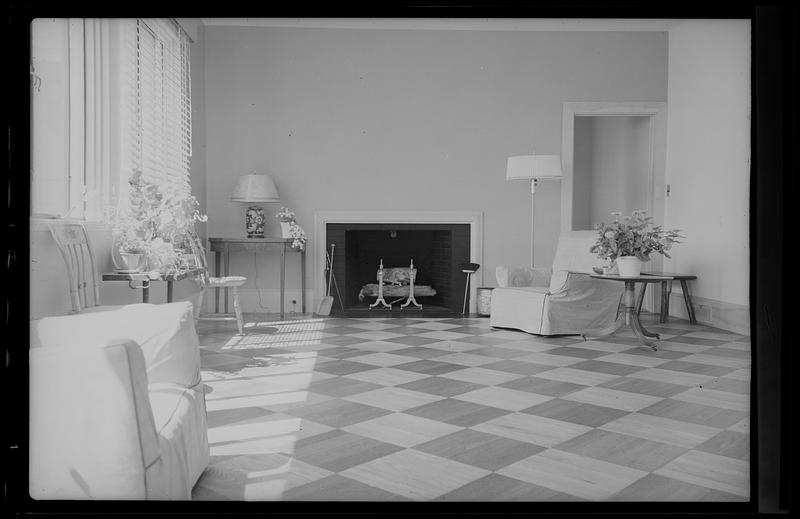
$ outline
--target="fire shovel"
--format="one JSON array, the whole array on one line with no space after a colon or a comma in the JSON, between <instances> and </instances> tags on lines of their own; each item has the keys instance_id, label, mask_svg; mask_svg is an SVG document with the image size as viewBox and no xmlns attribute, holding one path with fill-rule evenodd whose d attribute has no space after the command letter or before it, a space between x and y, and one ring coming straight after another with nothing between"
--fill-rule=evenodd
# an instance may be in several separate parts
<instances>
[{"instance_id":1,"label":"fire shovel","mask_svg":"<svg viewBox=\"0 0 800 519\"><path fill-rule=\"evenodd\" d=\"M331 247L330 260L328 261L329 273L326 296L321 299L316 313L319 315L328 316L332 310L333 298L331 295L331 289L333 270L333 260L335 247L335 243L331 243Z\"/></svg>"}]
</instances>

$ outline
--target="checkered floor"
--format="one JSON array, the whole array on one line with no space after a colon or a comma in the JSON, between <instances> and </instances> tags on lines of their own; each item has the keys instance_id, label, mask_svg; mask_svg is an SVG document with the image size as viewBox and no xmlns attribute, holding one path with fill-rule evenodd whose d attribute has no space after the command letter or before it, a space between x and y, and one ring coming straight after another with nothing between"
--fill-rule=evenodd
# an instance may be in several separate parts
<instances>
[{"instance_id":1,"label":"checkered floor","mask_svg":"<svg viewBox=\"0 0 800 519\"><path fill-rule=\"evenodd\" d=\"M658 352L642 347L629 331L605 339L585 342L576 337L543 338L511 330L492 329L487 318L412 319L408 318L365 319L300 316L278 322L251 315L244 336L237 336L232 323L199 322L212 461L192 493L195 500L378 501L747 501L749 496L750 337L674 319L660 326L651 315L642 319L649 330L663 334Z\"/></svg>"}]
</instances>

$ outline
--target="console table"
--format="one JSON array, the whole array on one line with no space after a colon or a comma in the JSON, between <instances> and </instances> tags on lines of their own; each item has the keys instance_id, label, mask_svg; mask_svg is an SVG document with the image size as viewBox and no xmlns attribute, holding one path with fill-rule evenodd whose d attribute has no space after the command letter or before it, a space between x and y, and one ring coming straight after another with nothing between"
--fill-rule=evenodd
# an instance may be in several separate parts
<instances>
[{"instance_id":1,"label":"console table","mask_svg":"<svg viewBox=\"0 0 800 519\"><path fill-rule=\"evenodd\" d=\"M637 313L636 290L636 284L658 283L674 279L667 276L645 275L634 277L624 277L617 275L601 275L591 274L592 278L624 282L625 286L623 298L623 305L625 312L625 320L617 319L615 323L605 329L594 331L588 331L582 334L584 339L599 338L612 334L624 324L628 325L633 329L634 333L641 342L656 351L657 347L655 341L660 338L659 334L649 332L642 326Z\"/></svg>"},{"instance_id":2,"label":"console table","mask_svg":"<svg viewBox=\"0 0 800 519\"><path fill-rule=\"evenodd\" d=\"M291 247L292 239L266 237L268 238L248 238L244 237L234 238L213 238L209 239L209 249L215 253L215 277L229 276L230 252L243 250L250 251L264 250L270 247L278 247L281 252L280 277L280 318L284 319L285 277L286 256L288 252L299 252L300 256L301 278L301 309L304 314L306 310L305 301L306 284L305 273L305 249L298 250ZM220 289L217 287L215 298L215 312L220 313L219 297ZM224 311L228 314L228 288L224 288Z\"/></svg>"}]
</instances>

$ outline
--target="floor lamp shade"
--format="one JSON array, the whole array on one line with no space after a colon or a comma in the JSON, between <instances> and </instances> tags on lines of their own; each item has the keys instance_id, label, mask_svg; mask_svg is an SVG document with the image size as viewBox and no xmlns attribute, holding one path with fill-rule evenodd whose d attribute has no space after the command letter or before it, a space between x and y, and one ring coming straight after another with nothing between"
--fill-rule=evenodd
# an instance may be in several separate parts
<instances>
[{"instance_id":1,"label":"floor lamp shade","mask_svg":"<svg viewBox=\"0 0 800 519\"><path fill-rule=\"evenodd\" d=\"M250 238L264 238L264 231L265 215L262 207L255 204L260 203L280 202L277 186L269 175L252 174L240 176L234 188L230 201L254 204L247 208L245 215L246 234Z\"/></svg>"}]
</instances>

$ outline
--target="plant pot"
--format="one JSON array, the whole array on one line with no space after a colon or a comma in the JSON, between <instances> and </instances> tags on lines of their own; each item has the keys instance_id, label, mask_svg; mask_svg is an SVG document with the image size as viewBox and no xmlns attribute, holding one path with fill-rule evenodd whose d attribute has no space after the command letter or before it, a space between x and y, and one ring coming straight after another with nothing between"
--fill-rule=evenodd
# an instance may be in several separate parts
<instances>
[{"instance_id":1,"label":"plant pot","mask_svg":"<svg viewBox=\"0 0 800 519\"><path fill-rule=\"evenodd\" d=\"M635 256L621 256L616 259L620 277L635 277L640 276L641 273L642 261Z\"/></svg>"},{"instance_id":2,"label":"plant pot","mask_svg":"<svg viewBox=\"0 0 800 519\"><path fill-rule=\"evenodd\" d=\"M280 223L282 235L283 238L291 238L290 229L291 222L287 222L281 221Z\"/></svg>"},{"instance_id":3,"label":"plant pot","mask_svg":"<svg viewBox=\"0 0 800 519\"><path fill-rule=\"evenodd\" d=\"M119 257L120 260L118 265L116 265L120 271L127 272L138 272L142 270L144 262L145 255L142 253L120 252Z\"/></svg>"}]
</instances>

